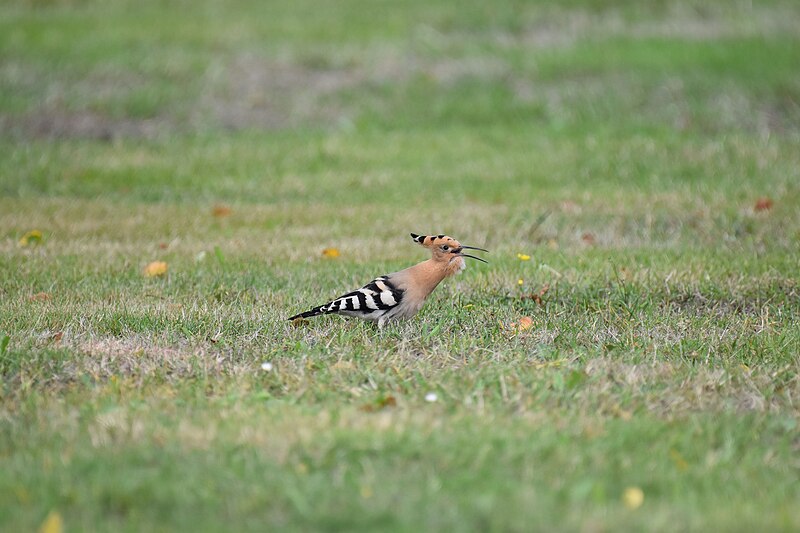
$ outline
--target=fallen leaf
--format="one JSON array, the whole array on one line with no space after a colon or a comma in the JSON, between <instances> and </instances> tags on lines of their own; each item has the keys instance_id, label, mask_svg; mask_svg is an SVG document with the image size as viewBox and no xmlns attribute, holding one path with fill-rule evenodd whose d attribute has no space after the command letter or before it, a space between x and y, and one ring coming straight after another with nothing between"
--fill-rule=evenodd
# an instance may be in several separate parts
<instances>
[{"instance_id":1,"label":"fallen leaf","mask_svg":"<svg viewBox=\"0 0 800 533\"><path fill-rule=\"evenodd\" d=\"M538 370L546 368L559 368L569 360L565 359L558 359L560 360L548 361L534 364L534 368Z\"/></svg>"},{"instance_id":2,"label":"fallen leaf","mask_svg":"<svg viewBox=\"0 0 800 533\"><path fill-rule=\"evenodd\" d=\"M544 284L538 293L532 293L526 294L521 296L522 299L532 299L537 305L542 305L543 301L542 299L544 295L548 292L550 287L549 284Z\"/></svg>"},{"instance_id":3,"label":"fallen leaf","mask_svg":"<svg viewBox=\"0 0 800 533\"><path fill-rule=\"evenodd\" d=\"M52 297L49 293L43 292L39 292L29 297L29 300L34 301L47 301L52 299Z\"/></svg>"},{"instance_id":4,"label":"fallen leaf","mask_svg":"<svg viewBox=\"0 0 800 533\"><path fill-rule=\"evenodd\" d=\"M51 336L51 340L55 341L54 342L58 343L62 340L63 336L63 332L59 332L61 331L55 333Z\"/></svg>"},{"instance_id":5,"label":"fallen leaf","mask_svg":"<svg viewBox=\"0 0 800 533\"><path fill-rule=\"evenodd\" d=\"M21 237L18 242L19 246L26 247L32 245L37 245L43 243L43 235L41 231L37 230L31 230Z\"/></svg>"},{"instance_id":6,"label":"fallen leaf","mask_svg":"<svg viewBox=\"0 0 800 533\"><path fill-rule=\"evenodd\" d=\"M578 204L570 200L566 200L561 203L561 208L564 212L571 213L576 213L580 212L581 208Z\"/></svg>"},{"instance_id":7,"label":"fallen leaf","mask_svg":"<svg viewBox=\"0 0 800 533\"><path fill-rule=\"evenodd\" d=\"M322 256L326 258L337 258L341 255L340 254L339 250L336 248L326 248L322 250Z\"/></svg>"},{"instance_id":8,"label":"fallen leaf","mask_svg":"<svg viewBox=\"0 0 800 533\"><path fill-rule=\"evenodd\" d=\"M637 487L627 487L623 493L622 498L624 505L629 509L633 510L639 508L643 504L644 498L644 494L641 488Z\"/></svg>"},{"instance_id":9,"label":"fallen leaf","mask_svg":"<svg viewBox=\"0 0 800 533\"><path fill-rule=\"evenodd\" d=\"M26 488L21 486L18 486L13 489L16 495L19 502L23 504L28 504L31 499L30 494Z\"/></svg>"},{"instance_id":10,"label":"fallen leaf","mask_svg":"<svg viewBox=\"0 0 800 533\"><path fill-rule=\"evenodd\" d=\"M351 370L355 368L352 362L345 360L341 360L336 362L336 363L332 365L332 368L338 371L347 370Z\"/></svg>"},{"instance_id":11,"label":"fallen leaf","mask_svg":"<svg viewBox=\"0 0 800 533\"><path fill-rule=\"evenodd\" d=\"M581 237L582 240L585 244L590 245L594 245L596 241L595 237L592 233L586 232Z\"/></svg>"},{"instance_id":12,"label":"fallen leaf","mask_svg":"<svg viewBox=\"0 0 800 533\"><path fill-rule=\"evenodd\" d=\"M373 403L366 404L360 407L360 410L366 412L373 412L381 410L385 408L392 407L396 407L397 401L395 397L391 395L387 395L379 398Z\"/></svg>"},{"instance_id":13,"label":"fallen leaf","mask_svg":"<svg viewBox=\"0 0 800 533\"><path fill-rule=\"evenodd\" d=\"M605 429L603 425L598 423L591 423L586 425L583 429L583 435L588 438L593 439L605 435Z\"/></svg>"},{"instance_id":14,"label":"fallen leaf","mask_svg":"<svg viewBox=\"0 0 800 533\"><path fill-rule=\"evenodd\" d=\"M688 463L682 455L678 451L674 449L670 449L669 454L676 467L680 471L684 471L688 469Z\"/></svg>"},{"instance_id":15,"label":"fallen leaf","mask_svg":"<svg viewBox=\"0 0 800 533\"><path fill-rule=\"evenodd\" d=\"M162 242L158 244L158 248L164 250L168 248L168 243Z\"/></svg>"},{"instance_id":16,"label":"fallen leaf","mask_svg":"<svg viewBox=\"0 0 800 533\"><path fill-rule=\"evenodd\" d=\"M218 204L213 207L212 212L213 216L217 218L223 218L232 215L232 210L229 206L222 204Z\"/></svg>"},{"instance_id":17,"label":"fallen leaf","mask_svg":"<svg viewBox=\"0 0 800 533\"><path fill-rule=\"evenodd\" d=\"M529 261L531 258L531 256L526 254L521 253L517 253L517 258L521 260L522 261Z\"/></svg>"},{"instance_id":18,"label":"fallen leaf","mask_svg":"<svg viewBox=\"0 0 800 533\"><path fill-rule=\"evenodd\" d=\"M621 407L617 406L614 410L614 412L620 419L624 421L628 421L632 420L633 416L632 412L621 408Z\"/></svg>"},{"instance_id":19,"label":"fallen leaf","mask_svg":"<svg viewBox=\"0 0 800 533\"><path fill-rule=\"evenodd\" d=\"M381 408L389 407L393 407L397 406L397 401L395 397L391 395L389 395L380 399L377 403Z\"/></svg>"},{"instance_id":20,"label":"fallen leaf","mask_svg":"<svg viewBox=\"0 0 800 533\"><path fill-rule=\"evenodd\" d=\"M145 276L149 277L153 277L162 276L166 274L168 269L167 263L162 261L153 261L146 266L144 270Z\"/></svg>"},{"instance_id":21,"label":"fallen leaf","mask_svg":"<svg viewBox=\"0 0 800 533\"><path fill-rule=\"evenodd\" d=\"M510 323L506 325L501 322L500 325L500 329L507 330L514 333L524 331L533 327L533 318L525 316L516 321Z\"/></svg>"},{"instance_id":22,"label":"fallen leaf","mask_svg":"<svg viewBox=\"0 0 800 533\"><path fill-rule=\"evenodd\" d=\"M769 210L773 207L774 203L773 199L766 197L762 197L764 198L759 198L756 202L754 207L756 211L764 211Z\"/></svg>"},{"instance_id":23,"label":"fallen leaf","mask_svg":"<svg viewBox=\"0 0 800 533\"><path fill-rule=\"evenodd\" d=\"M549 284L545 284L539 292L539 293L533 296L534 301L539 305L541 305L543 296L549 291L550 286Z\"/></svg>"},{"instance_id":24,"label":"fallen leaf","mask_svg":"<svg viewBox=\"0 0 800 533\"><path fill-rule=\"evenodd\" d=\"M60 514L56 511L51 511L40 526L39 531L41 533L62 533L63 529L63 520Z\"/></svg>"}]
</instances>

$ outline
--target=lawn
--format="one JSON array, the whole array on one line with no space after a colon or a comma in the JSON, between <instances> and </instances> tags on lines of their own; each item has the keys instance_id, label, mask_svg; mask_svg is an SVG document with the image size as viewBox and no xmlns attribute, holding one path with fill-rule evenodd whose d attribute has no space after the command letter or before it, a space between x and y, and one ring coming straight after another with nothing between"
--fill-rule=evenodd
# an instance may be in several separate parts
<instances>
[{"instance_id":1,"label":"lawn","mask_svg":"<svg viewBox=\"0 0 800 533\"><path fill-rule=\"evenodd\" d=\"M339 2L11 0L0 8L0 531L170 531L174 530L695 531L800 530L800 5L793 1L660 1ZM384 327L334 316L292 325L287 317L426 258L408 233L446 234L492 252L437 288L418 317ZM144 270L153 260L167 263L166 275L147 277Z\"/></svg>"}]
</instances>

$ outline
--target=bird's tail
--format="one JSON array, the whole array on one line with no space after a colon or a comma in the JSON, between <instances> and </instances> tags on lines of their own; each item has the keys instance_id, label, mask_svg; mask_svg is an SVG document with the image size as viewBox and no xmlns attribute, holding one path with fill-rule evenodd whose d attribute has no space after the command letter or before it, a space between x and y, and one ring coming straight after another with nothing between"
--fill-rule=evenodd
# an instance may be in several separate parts
<instances>
[{"instance_id":1,"label":"bird's tail","mask_svg":"<svg viewBox=\"0 0 800 533\"><path fill-rule=\"evenodd\" d=\"M293 316L287 319L290 320L302 319L320 315L325 313L328 311L325 308L327 304L325 305L321 305L313 308L307 311Z\"/></svg>"}]
</instances>

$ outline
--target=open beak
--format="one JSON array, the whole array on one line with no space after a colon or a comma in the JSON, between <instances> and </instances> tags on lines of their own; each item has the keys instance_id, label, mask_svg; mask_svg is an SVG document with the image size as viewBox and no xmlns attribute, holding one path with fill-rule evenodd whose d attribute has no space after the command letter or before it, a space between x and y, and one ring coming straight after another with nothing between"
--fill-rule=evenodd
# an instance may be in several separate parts
<instances>
[{"instance_id":1,"label":"open beak","mask_svg":"<svg viewBox=\"0 0 800 533\"><path fill-rule=\"evenodd\" d=\"M461 250L466 249L483 251L488 253L488 250L476 247L466 246L462 245L460 249L455 253L459 256L464 257L468 257L488 264L488 261L478 257L472 255L461 253Z\"/></svg>"},{"instance_id":2,"label":"open beak","mask_svg":"<svg viewBox=\"0 0 800 533\"><path fill-rule=\"evenodd\" d=\"M472 255L466 254L457 254L462 257L467 257L472 258L477 260L488 264L488 261L487 261L483 259Z\"/></svg>"}]
</instances>

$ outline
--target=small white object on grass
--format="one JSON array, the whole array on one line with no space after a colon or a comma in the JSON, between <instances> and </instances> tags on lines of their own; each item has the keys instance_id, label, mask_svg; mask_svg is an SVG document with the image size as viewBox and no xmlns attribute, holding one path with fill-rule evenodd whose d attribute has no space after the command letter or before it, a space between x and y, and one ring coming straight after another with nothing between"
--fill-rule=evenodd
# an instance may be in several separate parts
<instances>
[{"instance_id":1,"label":"small white object on grass","mask_svg":"<svg viewBox=\"0 0 800 533\"><path fill-rule=\"evenodd\" d=\"M430 402L436 402L438 398L437 394L433 392L430 392L425 395L425 401Z\"/></svg>"},{"instance_id":2,"label":"small white object on grass","mask_svg":"<svg viewBox=\"0 0 800 533\"><path fill-rule=\"evenodd\" d=\"M272 363L268 362L263 362L261 365L261 369L268 372L272 370L274 368L273 367Z\"/></svg>"}]
</instances>

